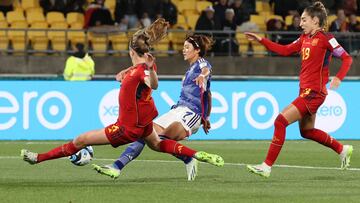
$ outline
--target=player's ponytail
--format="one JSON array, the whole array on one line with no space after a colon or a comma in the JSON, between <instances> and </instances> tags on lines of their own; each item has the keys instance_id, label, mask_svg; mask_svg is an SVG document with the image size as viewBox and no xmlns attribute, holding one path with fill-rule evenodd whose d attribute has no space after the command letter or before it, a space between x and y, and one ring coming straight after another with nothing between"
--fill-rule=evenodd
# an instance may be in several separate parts
<instances>
[{"instance_id":1,"label":"player's ponytail","mask_svg":"<svg viewBox=\"0 0 360 203\"><path fill-rule=\"evenodd\" d=\"M199 49L200 50L199 55L201 57L205 56L208 50L210 50L214 42L212 38L208 36L199 34L191 34L186 37L186 41L187 41L192 44L195 49Z\"/></svg>"},{"instance_id":2,"label":"player's ponytail","mask_svg":"<svg viewBox=\"0 0 360 203\"><path fill-rule=\"evenodd\" d=\"M322 2L318 1L316 2L315 2L311 5L306 8L305 9L304 11L312 18L317 17L319 20L319 27L323 28L327 26L327 11Z\"/></svg>"},{"instance_id":3,"label":"player's ponytail","mask_svg":"<svg viewBox=\"0 0 360 203\"><path fill-rule=\"evenodd\" d=\"M140 57L142 56L150 51L151 47L157 43L166 36L169 23L164 20L166 19L160 18L156 20L156 21L146 28L139 30L135 33L133 35L129 45Z\"/></svg>"}]
</instances>

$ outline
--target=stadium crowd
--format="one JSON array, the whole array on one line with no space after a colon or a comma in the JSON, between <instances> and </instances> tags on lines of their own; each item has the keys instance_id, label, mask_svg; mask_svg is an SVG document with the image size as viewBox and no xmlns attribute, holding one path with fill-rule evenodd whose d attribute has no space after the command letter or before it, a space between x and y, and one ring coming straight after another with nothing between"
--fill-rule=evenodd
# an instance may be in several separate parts
<instances>
[{"instance_id":1,"label":"stadium crowd","mask_svg":"<svg viewBox=\"0 0 360 203\"><path fill-rule=\"evenodd\" d=\"M235 55L243 51L255 50L260 47L246 42L244 35L235 33L248 31L257 32L276 32L268 36L273 40L282 44L286 44L296 39L298 34L280 33L285 32L300 32L300 15L305 7L311 4L312 0L298 0L294 1L280 0L269 0L263 1L247 0L139 0L29 0L6 0L0 2L0 28L35 28L49 29L89 29L93 31L108 32L115 31L128 32L135 29L148 26L157 19L161 17L169 22L172 29L191 30L201 33L209 33L217 41L212 51L216 54L229 53ZM360 32L360 1L354 0L321 0L328 10L328 31L338 33ZM50 49L60 51L72 49L76 43L84 43L86 33L74 33L68 35L66 40L63 34L47 35L48 39L39 43L39 39L29 34L30 46L35 50L45 50ZM108 51L110 46L114 50L127 50L127 39L131 35L119 37L110 37L110 39L96 39L97 36L88 36L89 44L92 50ZM17 37L10 34L0 42L0 49L24 49L29 46L23 45L18 47L16 41ZM357 54L360 48L358 43L351 43L348 36L339 37L339 41L347 51L353 54ZM158 51L179 50L175 44L182 40L168 39L168 46L158 47ZM56 26L49 19L55 13L60 13L64 16L59 16L67 23L59 25L56 20ZM12 15L24 15L24 23L19 25L19 19L12 20ZM29 21L33 15L42 17ZM69 15L77 18L73 21L69 21ZM62 46L57 46L56 41L61 41ZM351 38L358 41L359 36ZM0 32L0 36L7 35ZM38 33L37 37L44 36ZM119 41L121 45L116 45ZM42 21L46 22L40 25Z\"/></svg>"}]
</instances>

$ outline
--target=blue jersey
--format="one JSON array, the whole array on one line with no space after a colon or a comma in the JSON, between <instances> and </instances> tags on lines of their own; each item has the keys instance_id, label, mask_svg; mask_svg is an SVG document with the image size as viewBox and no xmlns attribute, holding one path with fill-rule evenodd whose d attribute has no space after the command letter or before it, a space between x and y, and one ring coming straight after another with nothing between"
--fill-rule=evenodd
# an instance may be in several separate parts
<instances>
[{"instance_id":1,"label":"blue jersey","mask_svg":"<svg viewBox=\"0 0 360 203\"><path fill-rule=\"evenodd\" d=\"M195 83L195 79L201 74L202 68L206 67L211 71L211 66L209 62L203 58L200 58L194 63L190 66L186 73L183 81L181 93L180 98L176 106L185 106L189 108L194 112L204 117L208 107L208 91L210 91L211 73L205 80L205 85L206 89L202 89Z\"/></svg>"}]
</instances>

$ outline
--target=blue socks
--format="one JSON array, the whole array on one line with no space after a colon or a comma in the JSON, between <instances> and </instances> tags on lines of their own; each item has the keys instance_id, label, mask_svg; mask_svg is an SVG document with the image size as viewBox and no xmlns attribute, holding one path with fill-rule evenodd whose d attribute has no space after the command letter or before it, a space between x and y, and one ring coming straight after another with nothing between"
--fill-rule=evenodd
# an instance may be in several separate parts
<instances>
[{"instance_id":1,"label":"blue socks","mask_svg":"<svg viewBox=\"0 0 360 203\"><path fill-rule=\"evenodd\" d=\"M142 151L145 145L145 143L143 140L139 139L128 146L126 149L121 155L113 164L114 167L120 170L126 165L134 159L137 158Z\"/></svg>"}]
</instances>

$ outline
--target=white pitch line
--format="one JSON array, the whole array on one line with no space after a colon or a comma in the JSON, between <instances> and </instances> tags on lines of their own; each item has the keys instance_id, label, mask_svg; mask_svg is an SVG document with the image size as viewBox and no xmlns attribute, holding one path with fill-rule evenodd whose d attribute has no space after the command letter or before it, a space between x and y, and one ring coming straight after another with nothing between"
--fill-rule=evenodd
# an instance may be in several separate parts
<instances>
[{"instance_id":1,"label":"white pitch line","mask_svg":"<svg viewBox=\"0 0 360 203\"><path fill-rule=\"evenodd\" d=\"M324 170L341 170L340 168L332 167L324 167L308 166L290 165L274 165L274 167L283 168L292 168L305 169ZM148 162L167 163L180 163L181 161L162 160L133 160L136 162ZM232 166L245 166L248 164L244 163L225 163L225 165ZM20 159L20 157L18 156L0 156L0 159ZM94 158L94 160L103 161L115 161L115 159L103 158ZM346 170L353 171L360 171L360 168L350 168Z\"/></svg>"}]
</instances>

